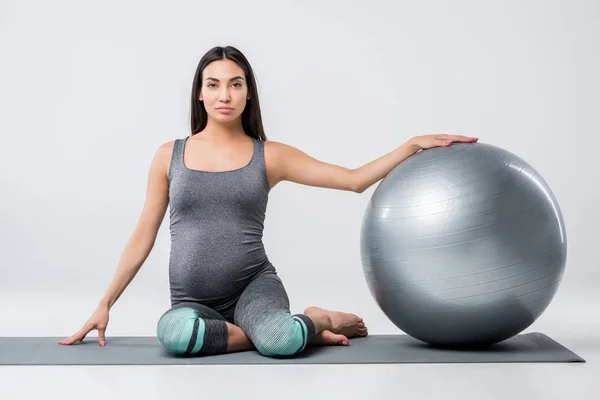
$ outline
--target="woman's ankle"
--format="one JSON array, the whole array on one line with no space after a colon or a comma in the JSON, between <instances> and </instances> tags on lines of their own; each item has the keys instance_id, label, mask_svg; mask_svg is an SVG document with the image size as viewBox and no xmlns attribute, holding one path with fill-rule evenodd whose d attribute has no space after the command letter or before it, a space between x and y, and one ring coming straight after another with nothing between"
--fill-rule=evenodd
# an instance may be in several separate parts
<instances>
[{"instance_id":1,"label":"woman's ankle","mask_svg":"<svg viewBox=\"0 0 600 400\"><path fill-rule=\"evenodd\" d=\"M312 320L315 327L315 335L319 334L322 330L330 330L334 329L332 321L330 316L328 312L320 307L316 307L312 306L304 310L303 314L310 318Z\"/></svg>"},{"instance_id":2,"label":"woman's ankle","mask_svg":"<svg viewBox=\"0 0 600 400\"><path fill-rule=\"evenodd\" d=\"M228 329L228 344L226 352L228 353L249 350L253 349L255 347L247 336L240 327L237 326L228 322L226 322Z\"/></svg>"}]
</instances>

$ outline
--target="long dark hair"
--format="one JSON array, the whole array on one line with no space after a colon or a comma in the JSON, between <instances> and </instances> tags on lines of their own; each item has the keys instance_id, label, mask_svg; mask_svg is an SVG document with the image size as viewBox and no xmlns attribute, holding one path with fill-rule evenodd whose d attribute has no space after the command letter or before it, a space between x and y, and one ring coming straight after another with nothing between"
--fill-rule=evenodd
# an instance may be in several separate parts
<instances>
[{"instance_id":1,"label":"long dark hair","mask_svg":"<svg viewBox=\"0 0 600 400\"><path fill-rule=\"evenodd\" d=\"M192 86L191 101L191 135L195 135L206 127L208 115L203 103L198 100L201 89L203 71L207 65L214 61L224 59L228 59L233 61L243 69L247 81L249 98L247 101L246 106L241 116L242 120L242 127L247 135L256 139L266 141L267 138L264 132L255 78L253 71L247 59L239 50L231 46L222 47L218 46L209 50L200 60L196 70Z\"/></svg>"}]
</instances>

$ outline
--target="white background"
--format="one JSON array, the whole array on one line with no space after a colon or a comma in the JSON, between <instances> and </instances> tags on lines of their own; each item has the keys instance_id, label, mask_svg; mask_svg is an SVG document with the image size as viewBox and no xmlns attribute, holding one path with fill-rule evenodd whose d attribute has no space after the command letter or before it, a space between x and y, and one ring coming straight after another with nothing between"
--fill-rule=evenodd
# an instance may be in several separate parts
<instances>
[{"instance_id":1,"label":"white background","mask_svg":"<svg viewBox=\"0 0 600 400\"><path fill-rule=\"evenodd\" d=\"M542 331L590 360L600 332L597 290L600 260L597 241L600 170L597 164L600 97L600 7L599 1L253 1L204 2L198 1L0 1L0 186L0 336L69 336L83 325L105 292L143 207L149 163L160 144L189 135L189 103L193 74L202 55L214 45L234 45L246 55L255 70L267 138L287 143L321 160L354 169L392 150L414 136L433 133L464 134L512 151L536 168L553 189L564 215L568 241L568 256L564 279L549 309L526 331ZM364 281L358 246L363 213L376 184L361 194L315 188L284 182L271 191L264 232L266 252L285 283L295 313L311 305L357 313L365 319L371 334L400 332L377 307ZM167 212L153 251L138 274L112 310L106 338L119 335L154 335L158 318L169 306L168 276L169 236ZM538 386L527 394L560 395L543 372L539 370ZM565 386L565 394L587 395L594 382ZM578 379L593 373L589 363L577 372ZM352 393L367 397L376 393L363 386ZM22 369L3 369L8 375L27 376ZM436 390L402 383L405 390ZM396 394L404 393L392 380L387 387Z\"/></svg>"}]
</instances>

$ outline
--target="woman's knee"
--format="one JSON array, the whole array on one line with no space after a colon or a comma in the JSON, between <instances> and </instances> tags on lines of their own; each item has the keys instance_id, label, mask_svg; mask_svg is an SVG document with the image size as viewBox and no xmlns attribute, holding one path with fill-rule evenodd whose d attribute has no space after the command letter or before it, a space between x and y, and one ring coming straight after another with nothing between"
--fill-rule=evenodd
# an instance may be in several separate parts
<instances>
[{"instance_id":1,"label":"woman's knee","mask_svg":"<svg viewBox=\"0 0 600 400\"><path fill-rule=\"evenodd\" d=\"M205 321L199 316L197 311L190 307L183 307L172 309L164 313L159 320L157 326L157 336L164 348L173 353L180 355L196 354L202 348L204 339Z\"/></svg>"},{"instance_id":2,"label":"woman's knee","mask_svg":"<svg viewBox=\"0 0 600 400\"><path fill-rule=\"evenodd\" d=\"M225 321L201 318L197 310L190 307L180 307L171 309L163 314L159 320L157 326L157 336L164 348L173 353L179 355L212 354L220 354L226 351L228 338L227 327Z\"/></svg>"},{"instance_id":3,"label":"woman's knee","mask_svg":"<svg viewBox=\"0 0 600 400\"><path fill-rule=\"evenodd\" d=\"M288 313L283 313L272 316L257 327L254 337L252 341L257 350L263 355L268 356L287 356L294 355L303 351L309 341L312 340L306 321L299 315L291 315Z\"/></svg>"}]
</instances>

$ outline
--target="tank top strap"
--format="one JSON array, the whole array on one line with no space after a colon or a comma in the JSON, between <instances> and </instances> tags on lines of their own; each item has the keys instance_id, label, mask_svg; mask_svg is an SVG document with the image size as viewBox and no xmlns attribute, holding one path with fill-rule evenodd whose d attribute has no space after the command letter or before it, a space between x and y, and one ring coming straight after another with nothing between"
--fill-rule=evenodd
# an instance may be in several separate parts
<instances>
[{"instance_id":1,"label":"tank top strap","mask_svg":"<svg viewBox=\"0 0 600 400\"><path fill-rule=\"evenodd\" d=\"M253 162L255 167L256 168L264 174L266 174L266 169L264 155L264 141L259 139L254 139L254 143L255 155L253 158Z\"/></svg>"},{"instance_id":2,"label":"tank top strap","mask_svg":"<svg viewBox=\"0 0 600 400\"><path fill-rule=\"evenodd\" d=\"M183 159L184 147L185 139L181 138L177 138L179 139L175 139L172 152L172 155L169 168L169 179L175 173L180 172L183 168Z\"/></svg>"},{"instance_id":3,"label":"tank top strap","mask_svg":"<svg viewBox=\"0 0 600 400\"><path fill-rule=\"evenodd\" d=\"M254 159L259 163L263 161L264 155L264 142L258 139L253 138L254 142L254 147L255 155Z\"/></svg>"}]
</instances>

